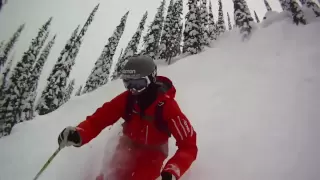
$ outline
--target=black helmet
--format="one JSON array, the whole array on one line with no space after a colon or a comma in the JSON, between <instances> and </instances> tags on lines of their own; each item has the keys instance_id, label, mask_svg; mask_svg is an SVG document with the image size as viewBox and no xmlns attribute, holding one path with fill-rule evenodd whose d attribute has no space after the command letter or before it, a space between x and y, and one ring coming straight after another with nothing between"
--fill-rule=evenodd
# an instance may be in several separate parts
<instances>
[{"instance_id":1,"label":"black helmet","mask_svg":"<svg viewBox=\"0 0 320 180\"><path fill-rule=\"evenodd\" d=\"M148 56L144 55L139 55L131 57L130 57L127 62L124 66L121 72L120 77L123 81L124 83L126 88L133 92L141 92L148 87L151 83L155 83L156 81L157 70L157 66L152 58Z\"/></svg>"}]
</instances>

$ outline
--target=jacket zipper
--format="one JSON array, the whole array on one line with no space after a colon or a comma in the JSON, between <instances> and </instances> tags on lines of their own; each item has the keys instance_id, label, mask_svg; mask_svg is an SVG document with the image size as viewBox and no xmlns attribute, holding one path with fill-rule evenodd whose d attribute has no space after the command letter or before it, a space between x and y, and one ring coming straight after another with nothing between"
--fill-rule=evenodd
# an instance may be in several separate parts
<instances>
[{"instance_id":1,"label":"jacket zipper","mask_svg":"<svg viewBox=\"0 0 320 180\"><path fill-rule=\"evenodd\" d=\"M147 144L148 134L148 124L146 128L146 133L145 144Z\"/></svg>"}]
</instances>

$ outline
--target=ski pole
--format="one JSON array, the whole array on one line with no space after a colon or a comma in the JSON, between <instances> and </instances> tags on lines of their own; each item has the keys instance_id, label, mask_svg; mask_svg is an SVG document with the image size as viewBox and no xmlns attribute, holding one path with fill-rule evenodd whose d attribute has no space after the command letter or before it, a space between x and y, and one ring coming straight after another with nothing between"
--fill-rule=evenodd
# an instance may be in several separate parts
<instances>
[{"instance_id":1,"label":"ski pole","mask_svg":"<svg viewBox=\"0 0 320 180\"><path fill-rule=\"evenodd\" d=\"M60 149L61 151L60 146L51 156L43 166L39 172L38 173L33 180L37 180L38 178L44 171L55 157L60 151Z\"/></svg>"}]
</instances>

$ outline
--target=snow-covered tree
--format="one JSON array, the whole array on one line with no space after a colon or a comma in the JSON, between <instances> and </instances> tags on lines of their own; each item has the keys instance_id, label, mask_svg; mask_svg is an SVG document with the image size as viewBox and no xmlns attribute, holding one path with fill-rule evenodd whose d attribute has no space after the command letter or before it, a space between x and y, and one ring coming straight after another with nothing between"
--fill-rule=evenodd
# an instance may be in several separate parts
<instances>
[{"instance_id":1,"label":"snow-covered tree","mask_svg":"<svg viewBox=\"0 0 320 180\"><path fill-rule=\"evenodd\" d=\"M183 24L182 26L182 20L183 3L181 0L177 0L173 5L173 1L170 2L171 4L167 14L166 24L165 27L161 41L160 48L160 57L161 59L165 59L168 64L172 63L171 62L171 58L175 56L180 53L181 40Z\"/></svg>"},{"instance_id":2,"label":"snow-covered tree","mask_svg":"<svg viewBox=\"0 0 320 180\"><path fill-rule=\"evenodd\" d=\"M219 7L218 22L217 21L218 36L219 36L225 32L226 31L226 27L224 19L223 6L221 0L217 1L219 2Z\"/></svg>"},{"instance_id":3,"label":"snow-covered tree","mask_svg":"<svg viewBox=\"0 0 320 180\"><path fill-rule=\"evenodd\" d=\"M126 22L129 12L129 10L121 19L121 20L120 24L116 27L116 29L113 34L108 40L108 41L103 50L99 58L96 62L94 67L89 76L84 87L83 93L85 93L90 92L107 83L108 81L109 76L112 64L113 57L124 30L125 28Z\"/></svg>"},{"instance_id":4,"label":"snow-covered tree","mask_svg":"<svg viewBox=\"0 0 320 180\"><path fill-rule=\"evenodd\" d=\"M39 111L40 105L43 106L47 102L44 102L44 99L46 95L49 95L49 90L54 87L54 84L50 84L54 79L54 75L63 68L64 62L64 61L68 55L69 52L76 39L78 31L80 27L80 25L78 25L76 29L73 32L70 38L67 42L63 49L60 53L60 55L49 76L47 79L47 86L45 90L45 91L42 92L41 97L38 101L37 105L36 106L36 110ZM50 92L52 93L53 91L51 90ZM49 86L51 87L48 87Z\"/></svg>"},{"instance_id":5,"label":"snow-covered tree","mask_svg":"<svg viewBox=\"0 0 320 180\"><path fill-rule=\"evenodd\" d=\"M209 16L207 6L207 0L201 0L200 9L201 26L201 43L202 49L205 46L209 46L209 39L210 41L209 34L209 26L208 28L209 20Z\"/></svg>"},{"instance_id":6,"label":"snow-covered tree","mask_svg":"<svg viewBox=\"0 0 320 180\"><path fill-rule=\"evenodd\" d=\"M319 17L320 15L320 9L318 5L319 4L317 4L312 0L304 0L305 2L306 7L307 7L311 9L312 9L316 16L317 17Z\"/></svg>"},{"instance_id":7,"label":"snow-covered tree","mask_svg":"<svg viewBox=\"0 0 320 180\"><path fill-rule=\"evenodd\" d=\"M145 24L148 14L148 12L145 12L134 35L132 37L124 51L123 55L121 56L120 57L117 63L115 71L113 77L113 79L118 77L121 70L126 62L127 59L132 56L137 52L138 46L140 42L141 36L144 29Z\"/></svg>"},{"instance_id":8,"label":"snow-covered tree","mask_svg":"<svg viewBox=\"0 0 320 180\"><path fill-rule=\"evenodd\" d=\"M99 7L99 3L93 10L90 14L86 22L82 28L79 34L74 39L70 39L69 44L65 48L67 50L63 53L61 53L61 57L55 65L47 81L47 85L41 95L41 97L37 106L37 110L39 115L43 115L51 112L55 110L61 106L63 102L64 93L67 83L67 78L68 78L74 64L77 54L79 50L85 34L95 15L95 14Z\"/></svg>"},{"instance_id":9,"label":"snow-covered tree","mask_svg":"<svg viewBox=\"0 0 320 180\"><path fill-rule=\"evenodd\" d=\"M270 5L267 0L264 0L264 1L267 11L272 11L272 9Z\"/></svg>"},{"instance_id":10,"label":"snow-covered tree","mask_svg":"<svg viewBox=\"0 0 320 180\"><path fill-rule=\"evenodd\" d=\"M8 60L6 64L3 68L4 69L2 73L1 71L0 78L0 94L4 94L2 92L3 89L4 91L6 84L10 70L11 70L13 60L14 60L15 53L13 53L13 54L9 60Z\"/></svg>"},{"instance_id":11,"label":"snow-covered tree","mask_svg":"<svg viewBox=\"0 0 320 180\"><path fill-rule=\"evenodd\" d=\"M255 10L254 12L256 21L258 22L256 23L260 23L260 20Z\"/></svg>"},{"instance_id":12,"label":"snow-covered tree","mask_svg":"<svg viewBox=\"0 0 320 180\"><path fill-rule=\"evenodd\" d=\"M78 89L75 94L75 96L80 96L81 94L82 88L82 84Z\"/></svg>"},{"instance_id":13,"label":"snow-covered tree","mask_svg":"<svg viewBox=\"0 0 320 180\"><path fill-rule=\"evenodd\" d=\"M80 47L84 39L84 37L86 33L88 28L92 22L94 18L95 14L97 11L99 7L99 3L98 5L96 5L92 12L90 14L84 25L81 30L79 34L76 38L70 50L69 51L67 56L65 60L65 65L67 65L67 67L68 71L66 71L67 77L69 77L69 75L75 62L76 57L80 49ZM66 83L67 82L63 83L66 84Z\"/></svg>"},{"instance_id":14,"label":"snow-covered tree","mask_svg":"<svg viewBox=\"0 0 320 180\"><path fill-rule=\"evenodd\" d=\"M4 40L0 42L0 53L1 53L3 45L4 45Z\"/></svg>"},{"instance_id":15,"label":"snow-covered tree","mask_svg":"<svg viewBox=\"0 0 320 180\"><path fill-rule=\"evenodd\" d=\"M173 45L172 52L173 53L168 53L172 55L172 57L179 55L181 52L181 46L183 30L183 16L182 18L183 12L183 0L177 0L174 5L173 11L174 23L171 30L172 35L171 38L171 44ZM171 56L169 60L167 60L168 64L172 63L171 62Z\"/></svg>"},{"instance_id":16,"label":"snow-covered tree","mask_svg":"<svg viewBox=\"0 0 320 180\"><path fill-rule=\"evenodd\" d=\"M12 50L19 37L25 26L25 24L22 24L13 35L10 39L7 44L5 44L3 51L0 52L0 72L1 70L3 65L5 64L8 57L8 56Z\"/></svg>"},{"instance_id":17,"label":"snow-covered tree","mask_svg":"<svg viewBox=\"0 0 320 180\"><path fill-rule=\"evenodd\" d=\"M159 59L167 59L169 55L168 53L168 49L172 47L169 47L172 45L170 39L172 35L171 29L172 31L172 25L174 24L173 5L173 0L170 0L170 5L169 3L167 14L164 23L161 39L159 49Z\"/></svg>"},{"instance_id":18,"label":"snow-covered tree","mask_svg":"<svg viewBox=\"0 0 320 180\"><path fill-rule=\"evenodd\" d=\"M200 9L197 5L197 0L188 0L188 4L189 10L186 16L185 26L184 33L184 38L183 53L185 53L196 54L202 51L201 44L201 24L200 13Z\"/></svg>"},{"instance_id":19,"label":"snow-covered tree","mask_svg":"<svg viewBox=\"0 0 320 180\"><path fill-rule=\"evenodd\" d=\"M288 2L287 4L287 0L279 0L281 6L284 11L287 10L291 9L290 8Z\"/></svg>"},{"instance_id":20,"label":"snow-covered tree","mask_svg":"<svg viewBox=\"0 0 320 180\"><path fill-rule=\"evenodd\" d=\"M137 50L141 37L142 33L144 29L146 20L148 16L148 12L146 11L142 18L136 31L131 40L128 44L123 54L122 59L126 59L131 56L132 56L136 53L138 49Z\"/></svg>"},{"instance_id":21,"label":"snow-covered tree","mask_svg":"<svg viewBox=\"0 0 320 180\"><path fill-rule=\"evenodd\" d=\"M209 3L209 36L211 40L216 40L217 36L216 31L216 27L213 14L212 9L212 5L210 0Z\"/></svg>"},{"instance_id":22,"label":"snow-covered tree","mask_svg":"<svg viewBox=\"0 0 320 180\"><path fill-rule=\"evenodd\" d=\"M56 72L57 71L62 68L63 64L64 63L66 58L67 58L68 54L71 49L73 44L74 44L77 37L77 34L80 27L80 25L78 25L76 29L73 32L70 38L67 42L65 46L64 45L64 49L60 52L60 56L59 56L57 61L55 65L54 66L53 70L52 70L50 75L47 80L48 82Z\"/></svg>"},{"instance_id":23,"label":"snow-covered tree","mask_svg":"<svg viewBox=\"0 0 320 180\"><path fill-rule=\"evenodd\" d=\"M55 75L64 68L64 63L66 58L76 39L78 30L79 30L80 26L77 26L77 27L73 32L70 38L67 42L64 48L60 53L60 55L49 76L47 79L47 85L44 91L43 91L36 107L36 109L40 115L41 115L48 111L50 109L49 108L46 104L50 102L51 104L53 95L53 90L51 89L57 88L55 84L55 78L59 78ZM58 106L58 100L55 100L56 106ZM61 97L60 93L59 96L60 97ZM42 112L40 112L40 108ZM61 89L63 88L62 86Z\"/></svg>"},{"instance_id":24,"label":"snow-covered tree","mask_svg":"<svg viewBox=\"0 0 320 180\"><path fill-rule=\"evenodd\" d=\"M66 103L71 97L74 89L75 79L72 79L69 83L67 87L66 89L65 87L64 93L63 102L62 104Z\"/></svg>"},{"instance_id":25,"label":"snow-covered tree","mask_svg":"<svg viewBox=\"0 0 320 180\"><path fill-rule=\"evenodd\" d=\"M179 26L179 28L176 40L175 41L173 50L175 54L174 53L173 57L176 56L180 55L182 51L181 50L181 42L183 41L182 37L183 39L183 30L184 24L181 22ZM171 60L172 59L168 60L168 64L171 64Z\"/></svg>"},{"instance_id":26,"label":"snow-covered tree","mask_svg":"<svg viewBox=\"0 0 320 180\"><path fill-rule=\"evenodd\" d=\"M123 61L121 60L123 53L123 48L121 48L121 51L119 56L116 62L117 62L116 67L113 73L110 78L112 80L114 80L118 78L119 76L119 72L121 71L117 72L118 69L119 71L121 67L119 67L119 62Z\"/></svg>"},{"instance_id":27,"label":"snow-covered tree","mask_svg":"<svg viewBox=\"0 0 320 180\"><path fill-rule=\"evenodd\" d=\"M291 14L292 12L293 22L297 25L301 24L306 25L307 23L307 22L304 15L303 10L302 12L301 8L298 3L294 0L288 0L290 6Z\"/></svg>"},{"instance_id":28,"label":"snow-covered tree","mask_svg":"<svg viewBox=\"0 0 320 180\"><path fill-rule=\"evenodd\" d=\"M163 0L157 10L158 10L153 21L149 27L149 28L146 35L144 36L143 41L143 49L141 53L141 54L148 55L153 58L153 59L158 58L158 51L161 37L163 26L164 18L165 0Z\"/></svg>"},{"instance_id":29,"label":"snow-covered tree","mask_svg":"<svg viewBox=\"0 0 320 180\"><path fill-rule=\"evenodd\" d=\"M21 61L17 63L16 67L14 68L12 73L8 82L8 86L6 86L4 90L4 94L0 100L0 121L6 129L2 134L6 135L10 134L12 128L16 123L20 122L21 106L22 101L24 93L29 89L29 84L26 83L31 73L31 70L43 43L45 41L49 26L50 26L52 18L50 18L42 27L39 31L37 36L32 42L28 50L24 54Z\"/></svg>"},{"instance_id":30,"label":"snow-covered tree","mask_svg":"<svg viewBox=\"0 0 320 180\"><path fill-rule=\"evenodd\" d=\"M34 116L34 108L37 92L38 82L42 73L42 70L47 59L50 53L51 49L55 42L56 34L48 43L42 52L39 58L32 69L31 74L28 79L27 82L28 83L30 88L25 92L26 95L22 101L22 105L21 110L22 108L21 120L23 121L32 119Z\"/></svg>"},{"instance_id":31,"label":"snow-covered tree","mask_svg":"<svg viewBox=\"0 0 320 180\"><path fill-rule=\"evenodd\" d=\"M229 30L232 30L232 26L229 14L227 11L228 24Z\"/></svg>"},{"instance_id":32,"label":"snow-covered tree","mask_svg":"<svg viewBox=\"0 0 320 180\"><path fill-rule=\"evenodd\" d=\"M240 32L243 36L244 41L247 37L248 39L251 33L252 29L248 15L246 12L245 6L243 4L242 0L234 0L234 12L236 25L240 28Z\"/></svg>"},{"instance_id":33,"label":"snow-covered tree","mask_svg":"<svg viewBox=\"0 0 320 180\"><path fill-rule=\"evenodd\" d=\"M177 0L173 6L172 15L172 23L170 27L170 33L169 31L170 37L169 35L168 41L165 47L165 59L168 64L171 64L171 59L181 53L181 46L183 27L183 16L182 18L183 10L183 1L181 0Z\"/></svg>"},{"instance_id":34,"label":"snow-covered tree","mask_svg":"<svg viewBox=\"0 0 320 180\"><path fill-rule=\"evenodd\" d=\"M248 20L253 22L254 20L252 16L248 5L246 1L247 0L241 0L243 5L244 5L245 9L245 11L247 15Z\"/></svg>"}]
</instances>

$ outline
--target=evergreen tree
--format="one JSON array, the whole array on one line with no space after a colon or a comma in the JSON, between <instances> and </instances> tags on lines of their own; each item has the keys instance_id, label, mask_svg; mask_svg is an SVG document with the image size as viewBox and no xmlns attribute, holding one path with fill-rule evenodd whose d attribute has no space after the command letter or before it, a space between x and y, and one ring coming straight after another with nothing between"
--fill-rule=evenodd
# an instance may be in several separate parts
<instances>
[{"instance_id":1,"label":"evergreen tree","mask_svg":"<svg viewBox=\"0 0 320 180\"><path fill-rule=\"evenodd\" d=\"M92 22L94 18L95 14L97 11L99 7L99 3L98 5L96 5L92 12L90 14L86 22L81 30L79 34L76 38L73 44L71 49L69 51L67 56L65 60L65 65L67 65L68 72L67 70L66 72L68 78L69 76L69 75L75 62L76 57L80 49L80 47L83 41L85 35L89 26ZM63 83L66 84L66 82Z\"/></svg>"},{"instance_id":2,"label":"evergreen tree","mask_svg":"<svg viewBox=\"0 0 320 180\"><path fill-rule=\"evenodd\" d=\"M126 59L132 56L136 53L138 49L137 50L141 37L142 33L144 29L145 23L148 15L148 11L147 13L146 11L142 18L136 31L131 40L128 44L126 48L122 57L122 59Z\"/></svg>"},{"instance_id":3,"label":"evergreen tree","mask_svg":"<svg viewBox=\"0 0 320 180\"><path fill-rule=\"evenodd\" d=\"M119 62L123 61L121 60L123 53L123 48L121 48L121 51L119 56L116 62L117 62L116 67L114 71L112 77L111 75L111 80L114 80L118 78L119 74L120 73L117 73L118 68L120 71Z\"/></svg>"},{"instance_id":4,"label":"evergreen tree","mask_svg":"<svg viewBox=\"0 0 320 180\"><path fill-rule=\"evenodd\" d=\"M205 46L209 46L209 31L208 27L209 21L209 16L207 8L207 0L202 0L200 7L200 11L201 25L201 43L202 49Z\"/></svg>"},{"instance_id":5,"label":"evergreen tree","mask_svg":"<svg viewBox=\"0 0 320 180\"><path fill-rule=\"evenodd\" d=\"M144 29L145 24L148 14L148 12L145 12L134 35L132 37L124 51L123 55L119 57L119 59L115 67L116 67L112 79L117 79L121 70L125 64L127 59L134 55L137 51L138 46L140 42L141 36Z\"/></svg>"},{"instance_id":6,"label":"evergreen tree","mask_svg":"<svg viewBox=\"0 0 320 180\"><path fill-rule=\"evenodd\" d=\"M279 0L282 8L284 11L290 11L290 1L292 0Z\"/></svg>"},{"instance_id":7,"label":"evergreen tree","mask_svg":"<svg viewBox=\"0 0 320 180\"><path fill-rule=\"evenodd\" d=\"M174 49L172 50L174 50L174 54L173 57L176 56L180 55L181 53L181 43L183 40L182 41L183 35L183 30L184 24L181 22L179 26L179 28L176 40L175 41ZM168 60L168 64L171 64L171 60L172 59ZM174 35L173 37L175 37Z\"/></svg>"},{"instance_id":8,"label":"evergreen tree","mask_svg":"<svg viewBox=\"0 0 320 180\"><path fill-rule=\"evenodd\" d=\"M172 54L171 55L170 59L167 59L168 64L172 63L171 62L171 57L173 57L179 55L181 52L181 47L183 28L183 16L182 18L183 12L183 0L177 0L174 5L173 12L174 23L173 23L171 31L172 34L171 39L171 43L173 48L171 48L172 50L173 51L168 54Z\"/></svg>"},{"instance_id":9,"label":"evergreen tree","mask_svg":"<svg viewBox=\"0 0 320 180\"><path fill-rule=\"evenodd\" d=\"M78 26L73 32L70 38L67 42L64 48L60 53L60 55L49 76L47 79L47 85L44 91L42 92L41 97L38 102L36 108L36 109L40 115L44 114L49 108L46 104L50 102L52 102L52 98L44 99L47 97L53 97L51 94L54 92L51 90L50 89L56 88L56 85L54 84L55 78L55 74L57 74L57 72L62 70L64 65L64 61L68 55L68 53L72 47L76 39L78 30L79 30L80 26ZM40 107L43 111L44 112L40 112ZM57 100L55 102L57 105L58 107ZM60 93L59 96L60 97L61 97Z\"/></svg>"},{"instance_id":10,"label":"evergreen tree","mask_svg":"<svg viewBox=\"0 0 320 180\"><path fill-rule=\"evenodd\" d=\"M66 89L65 87L63 102L62 104L66 103L71 97L74 89L75 79L72 79L69 83L67 87Z\"/></svg>"},{"instance_id":11,"label":"evergreen tree","mask_svg":"<svg viewBox=\"0 0 320 180\"><path fill-rule=\"evenodd\" d=\"M201 23L199 7L197 5L197 0L188 0L188 4L189 10L186 16L186 19L184 33L184 40L183 53L185 53L196 54L202 50L201 45Z\"/></svg>"},{"instance_id":12,"label":"evergreen tree","mask_svg":"<svg viewBox=\"0 0 320 180\"><path fill-rule=\"evenodd\" d=\"M39 31L37 36L32 42L27 52L25 52L23 56L21 61L17 63L8 82L8 86L3 90L4 94L0 100L0 120L5 128L4 132L2 132L2 135L6 135L10 134L12 128L16 123L21 122L19 118L21 113L21 103L25 92L30 86L26 83L31 72L30 72L32 68L38 54L41 48L41 44L45 40L48 29L51 23L52 18L50 18L42 27Z\"/></svg>"},{"instance_id":13,"label":"evergreen tree","mask_svg":"<svg viewBox=\"0 0 320 180\"><path fill-rule=\"evenodd\" d=\"M292 12L293 22L297 25L301 24L305 25L307 24L306 20L302 11L298 3L294 0L288 0L290 6L291 14Z\"/></svg>"},{"instance_id":14,"label":"evergreen tree","mask_svg":"<svg viewBox=\"0 0 320 180\"><path fill-rule=\"evenodd\" d=\"M158 58L158 50L163 27L164 17L164 12L165 0L163 0L155 16L154 20L149 27L147 34L144 36L143 41L143 49L141 53L141 54L148 55L152 58L154 59Z\"/></svg>"},{"instance_id":15,"label":"evergreen tree","mask_svg":"<svg viewBox=\"0 0 320 180\"><path fill-rule=\"evenodd\" d=\"M165 28L161 41L160 50L160 58L166 60L170 65L171 59L171 58L175 56L179 53L180 53L180 48L182 32L182 17L181 17L183 9L183 1L179 0L175 2L177 3L171 4L171 5L170 9L169 7L170 12L167 17L168 20L166 20L167 24L167 28L165 25L166 30ZM170 2L173 3L173 1Z\"/></svg>"},{"instance_id":16,"label":"evergreen tree","mask_svg":"<svg viewBox=\"0 0 320 180\"><path fill-rule=\"evenodd\" d=\"M218 36L219 36L225 32L226 28L224 18L223 8L221 0L217 1L219 2L219 13L217 25L218 31Z\"/></svg>"},{"instance_id":17,"label":"evergreen tree","mask_svg":"<svg viewBox=\"0 0 320 180\"><path fill-rule=\"evenodd\" d=\"M122 35L125 28L126 21L129 13L129 10L121 19L120 23L116 28L113 35L108 39L108 43L105 46L102 53L97 61L96 60L95 66L91 72L91 73L88 78L84 87L83 93L85 93L90 92L107 83L111 68L112 64L112 60L117 47L120 39Z\"/></svg>"},{"instance_id":18,"label":"evergreen tree","mask_svg":"<svg viewBox=\"0 0 320 180\"><path fill-rule=\"evenodd\" d=\"M78 89L75 94L75 96L80 96L81 94L82 88L82 84Z\"/></svg>"},{"instance_id":19,"label":"evergreen tree","mask_svg":"<svg viewBox=\"0 0 320 180\"><path fill-rule=\"evenodd\" d=\"M243 4L242 0L234 0L234 8L235 20L236 24L240 29L240 33L243 34L243 38L244 40L249 38L250 34L251 34L252 28L250 24L249 18L247 13L246 12L245 6Z\"/></svg>"},{"instance_id":20,"label":"evergreen tree","mask_svg":"<svg viewBox=\"0 0 320 180\"><path fill-rule=\"evenodd\" d=\"M63 53L61 53L61 57L55 65L47 81L47 85L41 95L37 109L39 115L43 115L51 112L55 110L61 106L63 102L64 93L67 83L67 78L68 78L73 66L85 34L89 26L92 22L96 12L99 7L99 3L93 10L90 14L86 22L82 28L79 34L74 39L70 39L69 44L65 48L67 50ZM76 32L77 28L75 31Z\"/></svg>"},{"instance_id":21,"label":"evergreen tree","mask_svg":"<svg viewBox=\"0 0 320 180\"><path fill-rule=\"evenodd\" d=\"M170 0L170 4L169 4L167 13L166 18L164 22L164 25L161 38L159 49L159 59L167 59L168 55L168 48L169 50L171 45L171 41L170 39L172 35L172 32L171 32L173 24L174 24L173 9L173 0Z\"/></svg>"},{"instance_id":22,"label":"evergreen tree","mask_svg":"<svg viewBox=\"0 0 320 180\"><path fill-rule=\"evenodd\" d=\"M244 5L245 9L245 11L247 15L248 20L253 22L254 20L252 16L249 8L247 4L246 0L242 0L242 4Z\"/></svg>"},{"instance_id":23,"label":"evergreen tree","mask_svg":"<svg viewBox=\"0 0 320 180\"><path fill-rule=\"evenodd\" d=\"M212 5L210 0L209 3L209 36L211 40L216 40L217 36L216 31L216 27L213 14L212 9Z\"/></svg>"},{"instance_id":24,"label":"evergreen tree","mask_svg":"<svg viewBox=\"0 0 320 180\"><path fill-rule=\"evenodd\" d=\"M38 82L42 73L42 70L47 59L50 53L51 49L55 42L56 34L48 43L42 52L39 58L32 69L31 74L27 81L29 85L30 89L26 92L27 96L23 98L21 110L22 108L22 112L21 119L23 121L32 119L34 116L34 108L37 92Z\"/></svg>"},{"instance_id":25,"label":"evergreen tree","mask_svg":"<svg viewBox=\"0 0 320 180\"><path fill-rule=\"evenodd\" d=\"M8 43L4 46L4 48L2 52L0 52L0 70L2 69L1 66L3 66L5 64L9 54L13 48L19 37L25 26L25 24L22 24L10 39Z\"/></svg>"},{"instance_id":26,"label":"evergreen tree","mask_svg":"<svg viewBox=\"0 0 320 180\"><path fill-rule=\"evenodd\" d=\"M181 0L177 0L174 5L173 7L172 18L172 23L170 27L169 33L170 35L168 39L167 44L165 48L165 58L167 63L171 65L171 61L172 57L176 56L181 53L181 42L182 38L183 20L182 16L183 12L183 1Z\"/></svg>"},{"instance_id":27,"label":"evergreen tree","mask_svg":"<svg viewBox=\"0 0 320 180\"><path fill-rule=\"evenodd\" d=\"M60 53L60 56L59 56L57 61L47 80L47 81L51 81L50 80L55 73L60 69L62 68L66 58L67 58L68 54L71 49L73 44L74 44L77 37L77 34L80 27L80 25L78 25L76 29L73 32L70 38L67 42L64 48Z\"/></svg>"},{"instance_id":28,"label":"evergreen tree","mask_svg":"<svg viewBox=\"0 0 320 180\"><path fill-rule=\"evenodd\" d=\"M272 11L272 9L267 0L264 0L264 1L267 11Z\"/></svg>"},{"instance_id":29,"label":"evergreen tree","mask_svg":"<svg viewBox=\"0 0 320 180\"><path fill-rule=\"evenodd\" d=\"M254 12L257 23L260 23L260 20L255 10Z\"/></svg>"},{"instance_id":30,"label":"evergreen tree","mask_svg":"<svg viewBox=\"0 0 320 180\"><path fill-rule=\"evenodd\" d=\"M0 54L2 52L2 48L4 44L4 40L0 42Z\"/></svg>"},{"instance_id":31,"label":"evergreen tree","mask_svg":"<svg viewBox=\"0 0 320 180\"><path fill-rule=\"evenodd\" d=\"M232 30L232 26L229 14L227 11L228 23L229 30Z\"/></svg>"},{"instance_id":32,"label":"evergreen tree","mask_svg":"<svg viewBox=\"0 0 320 180\"><path fill-rule=\"evenodd\" d=\"M15 52L14 54L13 52L13 54L9 60L3 68L5 70L1 73L0 80L0 94L3 94L2 95L5 94L1 91L5 89L6 84L10 70L11 70L12 64L14 57ZM2 96L0 95L0 97Z\"/></svg>"},{"instance_id":33,"label":"evergreen tree","mask_svg":"<svg viewBox=\"0 0 320 180\"><path fill-rule=\"evenodd\" d=\"M312 9L316 16L317 17L319 17L320 15L320 9L318 5L312 0L303 0L305 1L305 5L309 8Z\"/></svg>"}]
</instances>

